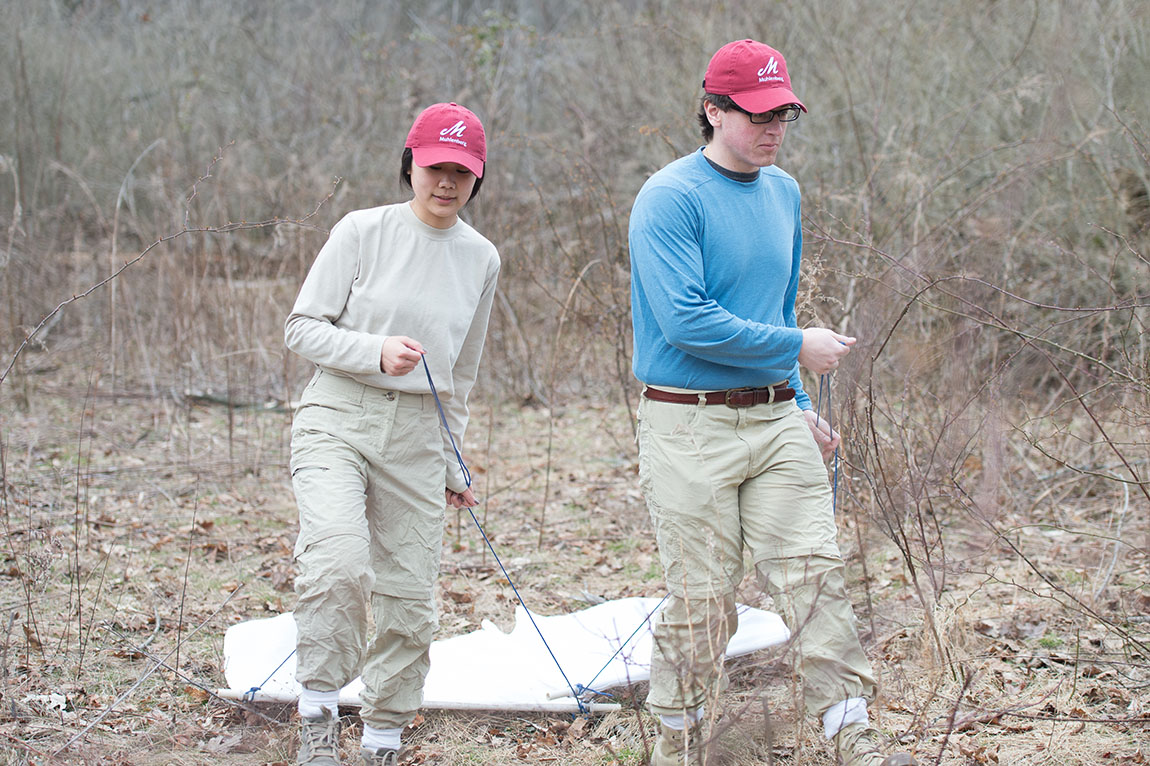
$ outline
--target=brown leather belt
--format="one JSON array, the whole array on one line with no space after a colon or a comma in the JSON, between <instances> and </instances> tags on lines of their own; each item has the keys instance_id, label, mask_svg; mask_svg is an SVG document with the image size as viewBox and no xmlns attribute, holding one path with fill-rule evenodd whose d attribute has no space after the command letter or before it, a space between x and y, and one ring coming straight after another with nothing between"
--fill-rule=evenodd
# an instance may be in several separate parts
<instances>
[{"instance_id":1,"label":"brown leather belt","mask_svg":"<svg viewBox=\"0 0 1150 766\"><path fill-rule=\"evenodd\" d=\"M773 386L760 388L741 388L707 392L703 396L707 405L723 404L733 408L789 401L795 399L795 390L784 384L778 384ZM666 391L656 388L646 387L643 392L643 396L654 401L699 405L699 395Z\"/></svg>"}]
</instances>

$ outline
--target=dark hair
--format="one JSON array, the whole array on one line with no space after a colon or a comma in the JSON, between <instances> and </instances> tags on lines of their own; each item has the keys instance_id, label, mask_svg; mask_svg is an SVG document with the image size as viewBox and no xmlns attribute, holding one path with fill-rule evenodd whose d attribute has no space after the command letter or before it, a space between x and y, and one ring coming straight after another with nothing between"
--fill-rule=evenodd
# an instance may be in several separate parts
<instances>
[{"instance_id":1,"label":"dark hair","mask_svg":"<svg viewBox=\"0 0 1150 766\"><path fill-rule=\"evenodd\" d=\"M413 163L413 152L411 148L404 148L401 159L401 168L400 177L401 183L412 189L410 175ZM468 200L474 199L478 194L483 181L484 176L476 176L474 185Z\"/></svg>"},{"instance_id":2,"label":"dark hair","mask_svg":"<svg viewBox=\"0 0 1150 766\"><path fill-rule=\"evenodd\" d=\"M705 143L710 143L713 138L714 128L710 123L704 105L709 101L722 111L726 112L739 109L736 103L727 95L704 93L700 105L697 117Z\"/></svg>"}]
</instances>

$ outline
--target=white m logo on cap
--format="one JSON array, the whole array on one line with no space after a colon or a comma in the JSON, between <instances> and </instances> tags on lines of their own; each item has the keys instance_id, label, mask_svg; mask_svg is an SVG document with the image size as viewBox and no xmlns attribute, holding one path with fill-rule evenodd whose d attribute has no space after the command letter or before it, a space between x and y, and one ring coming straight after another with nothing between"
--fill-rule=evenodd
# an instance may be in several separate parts
<instances>
[{"instance_id":1,"label":"white m logo on cap","mask_svg":"<svg viewBox=\"0 0 1150 766\"><path fill-rule=\"evenodd\" d=\"M461 120L454 125L441 131L440 136L449 136L462 137L466 128L465 123Z\"/></svg>"},{"instance_id":2,"label":"white m logo on cap","mask_svg":"<svg viewBox=\"0 0 1150 766\"><path fill-rule=\"evenodd\" d=\"M769 74L778 74L778 64L776 59L772 56L766 66L761 69L757 73L759 77Z\"/></svg>"}]
</instances>

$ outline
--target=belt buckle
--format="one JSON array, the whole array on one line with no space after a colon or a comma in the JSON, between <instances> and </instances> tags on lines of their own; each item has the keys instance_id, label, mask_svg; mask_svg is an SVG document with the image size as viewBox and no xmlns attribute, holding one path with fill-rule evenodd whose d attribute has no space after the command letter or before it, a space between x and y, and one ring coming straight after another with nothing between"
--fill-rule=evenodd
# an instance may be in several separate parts
<instances>
[{"instance_id":1,"label":"belt buckle","mask_svg":"<svg viewBox=\"0 0 1150 766\"><path fill-rule=\"evenodd\" d=\"M734 409L751 406L753 404L753 400L747 404L733 404L731 400L733 395L752 392L754 389L750 387L742 387L744 388L729 389L724 392L724 404L728 407Z\"/></svg>"}]
</instances>

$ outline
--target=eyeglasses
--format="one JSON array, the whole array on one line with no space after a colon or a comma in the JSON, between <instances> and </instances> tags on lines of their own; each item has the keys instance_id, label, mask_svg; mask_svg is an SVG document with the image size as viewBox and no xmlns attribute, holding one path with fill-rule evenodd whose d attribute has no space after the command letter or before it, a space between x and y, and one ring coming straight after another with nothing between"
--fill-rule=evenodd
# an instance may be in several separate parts
<instances>
[{"instance_id":1,"label":"eyeglasses","mask_svg":"<svg viewBox=\"0 0 1150 766\"><path fill-rule=\"evenodd\" d=\"M776 118L781 122L789 122L797 120L801 112L801 107L792 104L767 112L752 113L736 105L735 108L748 116L749 120L752 124L767 124L772 122Z\"/></svg>"}]
</instances>

